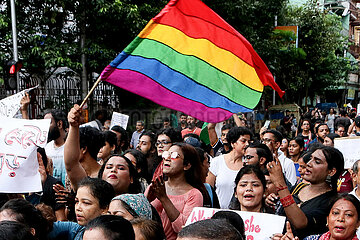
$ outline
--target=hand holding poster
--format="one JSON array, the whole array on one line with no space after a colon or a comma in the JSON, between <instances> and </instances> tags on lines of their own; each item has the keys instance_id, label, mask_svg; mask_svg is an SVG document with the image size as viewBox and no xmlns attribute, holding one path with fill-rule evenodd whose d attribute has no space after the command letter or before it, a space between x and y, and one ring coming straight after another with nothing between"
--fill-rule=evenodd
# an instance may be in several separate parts
<instances>
[{"instance_id":1,"label":"hand holding poster","mask_svg":"<svg viewBox=\"0 0 360 240\"><path fill-rule=\"evenodd\" d=\"M39 171L38 173L37 148L42 147L46 146L48 133L50 123L50 119L36 120L12 119L6 118L0 118L0 188L0 192L5 193L16 193L37 192L42 191L42 186Z\"/></svg>"},{"instance_id":2,"label":"hand holding poster","mask_svg":"<svg viewBox=\"0 0 360 240\"><path fill-rule=\"evenodd\" d=\"M129 117L128 115L122 114L117 112L113 112L113 114L112 116L110 130L113 126L118 125L122 127L126 130Z\"/></svg>"},{"instance_id":3,"label":"hand holding poster","mask_svg":"<svg viewBox=\"0 0 360 240\"><path fill-rule=\"evenodd\" d=\"M0 100L0 117L14 117L17 112L20 108L20 102L23 96L25 96L25 94L33 89L39 87L37 86L32 88L26 89L16 94L10 96L4 99Z\"/></svg>"},{"instance_id":4,"label":"hand holding poster","mask_svg":"<svg viewBox=\"0 0 360 240\"><path fill-rule=\"evenodd\" d=\"M358 160L360 159L360 147L359 149L360 143L360 137L346 137L344 138L335 138L334 141L334 147L336 148L343 154L345 163L344 168L347 169L352 168L353 164Z\"/></svg>"},{"instance_id":5,"label":"hand holding poster","mask_svg":"<svg viewBox=\"0 0 360 240\"><path fill-rule=\"evenodd\" d=\"M238 213L243 219L245 228L246 240L259 240L270 239L271 236L276 233L282 233L284 227L285 221L285 217L271 214L239 211L226 210L231 211ZM191 213L185 225L186 226L197 221L211 218L217 211L221 211L222 209L209 208L199 207L195 207Z\"/></svg>"}]
</instances>

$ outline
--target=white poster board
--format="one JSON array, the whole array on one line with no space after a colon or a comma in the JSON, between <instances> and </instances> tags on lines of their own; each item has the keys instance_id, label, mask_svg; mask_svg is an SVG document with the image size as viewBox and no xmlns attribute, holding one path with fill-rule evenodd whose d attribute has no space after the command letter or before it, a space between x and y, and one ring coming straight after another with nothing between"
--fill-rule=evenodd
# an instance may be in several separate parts
<instances>
[{"instance_id":1,"label":"white poster board","mask_svg":"<svg viewBox=\"0 0 360 240\"><path fill-rule=\"evenodd\" d=\"M245 228L246 240L259 240L270 239L271 236L276 233L282 233L285 223L285 217L271 214L250 212L239 211L229 210L225 211L232 211L237 213L243 218ZM185 226L200 220L209 219L218 211L224 210L225 209L220 209L199 207L195 207L186 222Z\"/></svg>"},{"instance_id":2,"label":"white poster board","mask_svg":"<svg viewBox=\"0 0 360 240\"><path fill-rule=\"evenodd\" d=\"M215 131L217 135L218 139L221 139L221 129L223 126L224 125L223 122L218 122L220 123L217 123L215 127Z\"/></svg>"},{"instance_id":3,"label":"white poster board","mask_svg":"<svg viewBox=\"0 0 360 240\"><path fill-rule=\"evenodd\" d=\"M344 138L335 138L334 141L334 147L338 149L343 154L345 163L344 168L347 169L352 168L352 167L354 163L355 162L360 159L360 137L346 137Z\"/></svg>"},{"instance_id":4,"label":"white poster board","mask_svg":"<svg viewBox=\"0 0 360 240\"><path fill-rule=\"evenodd\" d=\"M37 192L42 191L42 186L39 172L38 171L37 148L46 146L50 123L50 119L35 120L31 120L7 118L0 118L0 188L0 192L5 193L16 193Z\"/></svg>"},{"instance_id":5,"label":"white poster board","mask_svg":"<svg viewBox=\"0 0 360 240\"><path fill-rule=\"evenodd\" d=\"M26 89L16 94L10 96L1 100L0 101L0 117L14 117L20 108L20 102L23 96L25 96L25 94L33 89L38 87L38 84L37 86L32 88Z\"/></svg>"},{"instance_id":6,"label":"white poster board","mask_svg":"<svg viewBox=\"0 0 360 240\"><path fill-rule=\"evenodd\" d=\"M116 112L113 112L111 121L110 130L113 126L118 125L125 129L126 130L128 122L129 116L127 115Z\"/></svg>"}]
</instances>

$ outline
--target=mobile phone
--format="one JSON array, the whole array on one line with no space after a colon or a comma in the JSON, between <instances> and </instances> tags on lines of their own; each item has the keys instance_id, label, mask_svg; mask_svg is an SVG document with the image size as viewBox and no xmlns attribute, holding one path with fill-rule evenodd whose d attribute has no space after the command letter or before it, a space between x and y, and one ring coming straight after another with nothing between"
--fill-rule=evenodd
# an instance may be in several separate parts
<instances>
[{"instance_id":1,"label":"mobile phone","mask_svg":"<svg viewBox=\"0 0 360 240\"><path fill-rule=\"evenodd\" d=\"M266 120L263 127L267 129L268 129L270 124L270 120Z\"/></svg>"}]
</instances>

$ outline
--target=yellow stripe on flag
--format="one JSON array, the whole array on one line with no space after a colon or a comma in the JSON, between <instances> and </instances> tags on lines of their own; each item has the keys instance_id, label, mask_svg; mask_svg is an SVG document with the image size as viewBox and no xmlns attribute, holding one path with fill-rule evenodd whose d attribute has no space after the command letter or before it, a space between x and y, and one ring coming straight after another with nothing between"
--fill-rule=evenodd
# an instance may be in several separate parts
<instances>
[{"instance_id":1,"label":"yellow stripe on flag","mask_svg":"<svg viewBox=\"0 0 360 240\"><path fill-rule=\"evenodd\" d=\"M230 75L235 78L240 82L252 89L262 92L263 90L263 85L254 68L245 62L229 51L219 48L207 39L196 39L189 37L177 29L169 26L155 23L151 20L149 23L138 36L141 38L146 38L158 41L166 45L183 54L195 56L201 59L216 68Z\"/></svg>"}]
</instances>

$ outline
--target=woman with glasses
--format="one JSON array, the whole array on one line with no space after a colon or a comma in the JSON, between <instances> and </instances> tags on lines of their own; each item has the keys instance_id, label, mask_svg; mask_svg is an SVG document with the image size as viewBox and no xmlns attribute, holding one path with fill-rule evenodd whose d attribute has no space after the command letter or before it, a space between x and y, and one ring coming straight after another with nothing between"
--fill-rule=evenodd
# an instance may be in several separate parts
<instances>
[{"instance_id":1,"label":"woman with glasses","mask_svg":"<svg viewBox=\"0 0 360 240\"><path fill-rule=\"evenodd\" d=\"M221 155L212 159L210 165L209 172L206 181L208 183L213 187L215 187L217 195L219 199L220 207L222 209L228 209L231 199L233 195L233 190L235 186L235 182L234 181L238 172L243 166L243 156L244 156L246 147L249 145L252 134L250 130L244 127L235 127L230 129L226 137L231 149L229 153Z\"/></svg>"},{"instance_id":2,"label":"woman with glasses","mask_svg":"<svg viewBox=\"0 0 360 240\"><path fill-rule=\"evenodd\" d=\"M182 143L175 143L168 149L170 150L162 152L163 162L163 174L167 176L167 181L165 181L163 176L156 178L150 185L146 191L145 195L158 212L161 218L167 240L172 240L177 238L177 234L185 223L191 212L194 207L203 207L203 194L206 194L206 190L201 180L201 162L195 148L188 144Z\"/></svg>"},{"instance_id":3,"label":"woman with glasses","mask_svg":"<svg viewBox=\"0 0 360 240\"><path fill-rule=\"evenodd\" d=\"M162 153L165 151L169 150L172 144L173 143L182 141L181 134L180 132L172 128L165 128L167 129L162 129L157 135L157 136L155 144L157 152L157 156L152 165L153 166L150 166L152 175L159 164L162 160Z\"/></svg>"}]
</instances>

